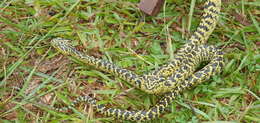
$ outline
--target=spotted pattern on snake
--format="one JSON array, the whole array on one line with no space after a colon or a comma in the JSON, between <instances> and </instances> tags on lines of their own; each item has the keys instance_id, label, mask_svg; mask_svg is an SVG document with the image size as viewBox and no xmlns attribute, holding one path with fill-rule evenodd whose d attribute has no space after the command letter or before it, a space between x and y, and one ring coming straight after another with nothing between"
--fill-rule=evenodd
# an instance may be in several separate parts
<instances>
[{"instance_id":1,"label":"spotted pattern on snake","mask_svg":"<svg viewBox=\"0 0 260 123\"><path fill-rule=\"evenodd\" d=\"M170 62L149 73L143 75L139 75L129 70L121 68L113 63L87 55L77 50L69 44L69 40L64 39L60 38L56 38L51 41L52 46L61 52L66 55L70 55L77 58L86 64L91 65L106 72L111 73L116 76L128 82L135 87L150 94L154 94L163 96L156 105L147 110L139 110L133 111L114 108L109 108L104 105L97 104L95 99L89 96L83 96L79 97L70 105L66 107L60 108L55 109L61 111L65 111L69 110L77 104L81 102L85 102L90 104L103 114L107 116L111 116L122 120L143 121L150 120L159 117L161 113L163 113L166 107L173 102L177 95L184 90L202 82L209 79L212 76L220 72L224 65L223 52L217 47L205 44L216 25L220 11L221 5L221 0L208 0L204 6L204 12L200 23L196 30L191 36L185 45L181 48L178 51L175 55L174 59ZM208 61L209 63L201 69L196 71L197 66L204 61Z\"/></svg>"}]
</instances>

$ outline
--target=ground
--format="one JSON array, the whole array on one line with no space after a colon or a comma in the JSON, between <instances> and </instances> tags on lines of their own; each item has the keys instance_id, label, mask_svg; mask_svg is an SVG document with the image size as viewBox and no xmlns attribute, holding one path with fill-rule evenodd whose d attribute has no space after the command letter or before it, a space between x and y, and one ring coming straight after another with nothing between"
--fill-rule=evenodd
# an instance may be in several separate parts
<instances>
[{"instance_id":1,"label":"ground","mask_svg":"<svg viewBox=\"0 0 260 123\"><path fill-rule=\"evenodd\" d=\"M19 122L50 122L54 123L62 121L74 122L101 123L118 122L122 121L105 117L96 112L93 108L85 104L75 106L76 111L64 113L53 110L52 106L59 107L65 106L79 95L91 94L99 100L101 104L106 104L110 107L117 107L125 109L147 109L156 103L160 96L150 95L134 88L125 82L108 73L103 72L85 64L74 58L62 55L50 46L50 40L55 37L61 37L72 40L72 44L85 53L102 59L106 59L120 66L141 74L156 68L161 65L170 61L174 56L174 52L181 47L196 28L199 22L204 1L200 0L167 0L159 15L151 17L143 14L137 7L138 0L1 0L0 5L0 100L0 121L7 123L14 121ZM220 19L215 30L207 42L222 48L225 53L225 66L222 73L199 85L183 92L176 101L172 103L161 117L146 123L205 122L260 122L260 29L259 25L260 19L260 3L255 0L222 0L222 6ZM131 121L123 121L129 123Z\"/></svg>"}]
</instances>

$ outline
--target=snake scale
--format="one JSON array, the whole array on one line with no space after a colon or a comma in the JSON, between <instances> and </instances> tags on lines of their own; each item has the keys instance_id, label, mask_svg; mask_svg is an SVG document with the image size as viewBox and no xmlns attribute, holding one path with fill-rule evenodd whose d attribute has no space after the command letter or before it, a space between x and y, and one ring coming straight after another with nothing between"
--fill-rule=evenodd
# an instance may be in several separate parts
<instances>
[{"instance_id":1,"label":"snake scale","mask_svg":"<svg viewBox=\"0 0 260 123\"><path fill-rule=\"evenodd\" d=\"M186 44L179 49L175 56L173 60L157 69L143 75L139 75L130 70L124 69L108 61L96 58L92 56L87 55L77 50L72 46L70 45L69 40L58 38L52 39L51 44L52 46L64 54L69 55L75 57L85 63L93 66L106 72L111 73L116 76L130 83L134 87L146 92L150 94L162 95L163 96L156 105L147 110L126 110L114 108L109 108L102 104L97 104L96 99L89 96L80 96L74 101L69 106L61 108L56 108L56 110L61 111L65 111L70 109L76 105L77 103L84 102L91 104L94 107L101 113L107 116L111 116L122 120L143 121L150 120L160 116L160 114L163 113L166 107L173 102L177 95L184 90L204 81L209 79L212 76L220 72L224 65L223 53L220 48L210 45L206 45L206 42L214 29L216 25L220 11L221 5L221 0L207 0L204 6L204 12L200 23L196 30L189 39ZM197 66L204 61L208 61L208 64L199 70L196 70Z\"/></svg>"}]
</instances>

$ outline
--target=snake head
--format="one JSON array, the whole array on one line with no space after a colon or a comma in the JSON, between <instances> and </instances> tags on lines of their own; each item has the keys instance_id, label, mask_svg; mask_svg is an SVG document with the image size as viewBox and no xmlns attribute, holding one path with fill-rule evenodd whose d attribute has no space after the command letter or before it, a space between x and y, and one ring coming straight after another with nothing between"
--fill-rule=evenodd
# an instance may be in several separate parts
<instances>
[{"instance_id":1,"label":"snake head","mask_svg":"<svg viewBox=\"0 0 260 123\"><path fill-rule=\"evenodd\" d=\"M55 38L51 40L51 45L56 49L61 52L65 54L70 54L71 51L76 49L70 45L69 40L61 38Z\"/></svg>"},{"instance_id":2,"label":"snake head","mask_svg":"<svg viewBox=\"0 0 260 123\"><path fill-rule=\"evenodd\" d=\"M51 40L51 45L55 48L59 48L63 46L65 46L65 47L69 45L70 45L69 42L69 40L58 37L59 38L55 38Z\"/></svg>"}]
</instances>

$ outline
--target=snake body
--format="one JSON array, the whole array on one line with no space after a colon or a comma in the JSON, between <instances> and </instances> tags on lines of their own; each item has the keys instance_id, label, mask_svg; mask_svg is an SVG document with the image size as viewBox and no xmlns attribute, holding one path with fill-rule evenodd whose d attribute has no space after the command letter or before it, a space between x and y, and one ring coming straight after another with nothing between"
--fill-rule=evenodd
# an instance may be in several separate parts
<instances>
[{"instance_id":1,"label":"snake body","mask_svg":"<svg viewBox=\"0 0 260 123\"><path fill-rule=\"evenodd\" d=\"M214 29L216 25L220 11L221 5L221 0L208 0L204 6L204 12L200 23L196 30L191 36L185 45L181 48L178 51L175 55L174 59L170 62L149 73L143 75L139 75L129 70L121 68L118 66L108 61L96 58L92 56L87 55L77 50L72 46L70 45L69 40L64 39L60 38L56 38L51 41L52 46L64 54L73 56L77 58L87 64L93 66L106 72L111 73L116 76L128 82L135 87L150 94L163 95L163 98L159 100L156 105L147 110L140 110L132 111L114 108L109 108L104 105L97 104L95 99L89 96L80 96L67 107L62 108L58 108L55 110L62 111L68 110L70 109L80 102L86 102L90 104L95 107L98 111L107 116L110 116L125 120L140 121L150 120L159 116L165 109L169 104L173 102L177 95L184 90L204 81L208 79L212 76L220 72L224 65L223 52L217 47L205 44L210 35ZM196 71L197 66L204 61L210 61L207 65L200 70Z\"/></svg>"}]
</instances>

